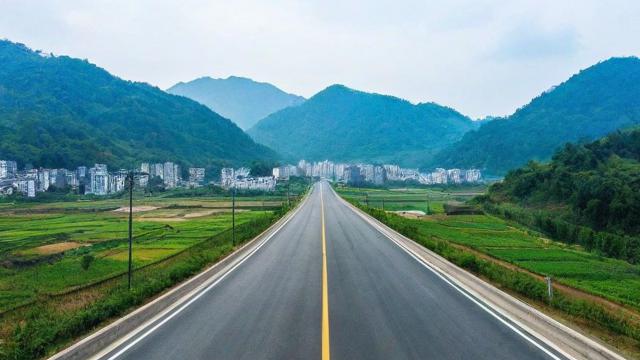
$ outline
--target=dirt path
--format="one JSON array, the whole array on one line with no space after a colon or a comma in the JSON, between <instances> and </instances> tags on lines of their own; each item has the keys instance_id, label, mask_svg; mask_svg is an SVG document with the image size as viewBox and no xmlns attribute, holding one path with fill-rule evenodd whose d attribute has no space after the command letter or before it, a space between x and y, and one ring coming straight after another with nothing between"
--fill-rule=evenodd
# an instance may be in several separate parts
<instances>
[{"instance_id":1,"label":"dirt path","mask_svg":"<svg viewBox=\"0 0 640 360\"><path fill-rule=\"evenodd\" d=\"M132 209L133 213L151 211L159 209L159 207L153 206L133 206ZM115 212L129 213L129 207L121 207L119 208L112 211Z\"/></svg>"}]
</instances>

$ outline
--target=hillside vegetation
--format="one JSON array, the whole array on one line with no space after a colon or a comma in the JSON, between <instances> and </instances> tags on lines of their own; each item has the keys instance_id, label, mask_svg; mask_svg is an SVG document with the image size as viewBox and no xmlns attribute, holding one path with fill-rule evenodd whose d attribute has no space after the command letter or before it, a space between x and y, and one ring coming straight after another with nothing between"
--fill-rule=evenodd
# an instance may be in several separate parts
<instances>
[{"instance_id":1,"label":"hillside vegetation","mask_svg":"<svg viewBox=\"0 0 640 360\"><path fill-rule=\"evenodd\" d=\"M582 145L568 144L554 155L550 163L542 164L533 161L526 166L508 173L503 182L492 186L485 200L487 207L534 226L562 241L581 244L587 248L596 250L609 256L626 259L632 262L640 262L640 129L617 132L597 141Z\"/></svg>"},{"instance_id":2,"label":"hillside vegetation","mask_svg":"<svg viewBox=\"0 0 640 360\"><path fill-rule=\"evenodd\" d=\"M624 128L640 123L640 59L633 57L627 58L613 58L590 67L573 76L565 82L539 96L507 118L491 121L481 126L478 130L467 133L461 140L440 153L429 163L430 165L468 168L473 167L480 168L493 175L501 175L532 160L544 161L550 159L554 152L567 142L584 141L591 141L618 129Z\"/></svg>"},{"instance_id":3,"label":"hillside vegetation","mask_svg":"<svg viewBox=\"0 0 640 360\"><path fill-rule=\"evenodd\" d=\"M287 108L271 115L261 121L248 131L255 140L272 148L288 160L292 161L302 158L309 160L318 160L384 162L398 163L407 166L416 166L422 163L437 150L461 138L464 133L475 128L476 124L468 118L452 109L432 103L414 105L404 100L395 97L356 91L341 85L333 85L320 92L299 106Z\"/></svg>"},{"instance_id":4,"label":"hillside vegetation","mask_svg":"<svg viewBox=\"0 0 640 360\"><path fill-rule=\"evenodd\" d=\"M0 40L0 159L15 159L21 167L28 163L36 166L73 168L79 165L89 165L96 162L116 167L129 167L140 161L174 161L185 165L214 166L224 163L248 163L252 160L274 158L275 154L270 150L255 143L233 123L192 100L168 94L147 84L125 81L86 61L63 56L52 56L33 51L23 45Z\"/></svg>"}]
</instances>

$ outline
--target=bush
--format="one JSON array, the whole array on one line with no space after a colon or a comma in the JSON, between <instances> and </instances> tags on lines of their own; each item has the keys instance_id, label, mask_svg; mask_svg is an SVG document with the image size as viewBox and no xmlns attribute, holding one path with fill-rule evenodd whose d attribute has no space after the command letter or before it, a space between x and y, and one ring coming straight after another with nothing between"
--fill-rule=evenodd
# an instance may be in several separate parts
<instances>
[{"instance_id":1,"label":"bush","mask_svg":"<svg viewBox=\"0 0 640 360\"><path fill-rule=\"evenodd\" d=\"M90 254L87 254L81 257L81 266L83 270L87 271L94 260L94 256Z\"/></svg>"}]
</instances>

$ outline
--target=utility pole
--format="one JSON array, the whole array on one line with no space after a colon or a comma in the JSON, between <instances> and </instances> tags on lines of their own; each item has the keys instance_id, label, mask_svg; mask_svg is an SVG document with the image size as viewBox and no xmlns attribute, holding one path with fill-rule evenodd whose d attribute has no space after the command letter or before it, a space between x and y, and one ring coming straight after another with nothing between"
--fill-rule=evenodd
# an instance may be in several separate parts
<instances>
[{"instance_id":1,"label":"utility pole","mask_svg":"<svg viewBox=\"0 0 640 360\"><path fill-rule=\"evenodd\" d=\"M287 182L287 202L289 208L291 206L290 199L290 178Z\"/></svg>"},{"instance_id":2,"label":"utility pole","mask_svg":"<svg viewBox=\"0 0 640 360\"><path fill-rule=\"evenodd\" d=\"M365 198L366 206L369 207L368 193L365 193Z\"/></svg>"},{"instance_id":3,"label":"utility pole","mask_svg":"<svg viewBox=\"0 0 640 360\"><path fill-rule=\"evenodd\" d=\"M550 276L546 276L545 278L547 286L548 297L551 302L553 295L552 279Z\"/></svg>"},{"instance_id":4,"label":"utility pole","mask_svg":"<svg viewBox=\"0 0 640 360\"><path fill-rule=\"evenodd\" d=\"M428 192L426 196L427 204L427 215L430 215L431 213L430 206L430 202Z\"/></svg>"},{"instance_id":5,"label":"utility pole","mask_svg":"<svg viewBox=\"0 0 640 360\"><path fill-rule=\"evenodd\" d=\"M235 180L234 183L232 195L232 243L235 248L236 243L236 239L235 222L235 205L236 189Z\"/></svg>"},{"instance_id":6,"label":"utility pole","mask_svg":"<svg viewBox=\"0 0 640 360\"><path fill-rule=\"evenodd\" d=\"M128 236L129 240L128 259L128 289L131 290L132 276L132 215L133 211L132 208L133 187L134 183L133 178L133 171L130 171L128 176L129 194L129 213Z\"/></svg>"},{"instance_id":7,"label":"utility pole","mask_svg":"<svg viewBox=\"0 0 640 360\"><path fill-rule=\"evenodd\" d=\"M383 197L382 199L382 208L383 212L385 208L385 201Z\"/></svg>"}]
</instances>

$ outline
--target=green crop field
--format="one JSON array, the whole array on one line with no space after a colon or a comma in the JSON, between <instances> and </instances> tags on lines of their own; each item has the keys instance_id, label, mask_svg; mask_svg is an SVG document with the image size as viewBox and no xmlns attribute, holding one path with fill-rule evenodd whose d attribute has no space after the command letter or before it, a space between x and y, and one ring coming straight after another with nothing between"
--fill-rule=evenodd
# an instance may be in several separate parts
<instances>
[{"instance_id":1,"label":"green crop field","mask_svg":"<svg viewBox=\"0 0 640 360\"><path fill-rule=\"evenodd\" d=\"M128 203L126 199L104 199L106 200L38 203L3 204L0 208L0 313L19 305L33 301L42 295L61 293L77 287L93 283L126 272L128 267L128 212L123 209ZM145 197L134 200L134 227L133 265L139 267L162 260L226 230L231 227L231 198L221 196L204 198ZM236 224L242 224L271 213L275 209L279 209L284 199L280 196L254 196L237 198ZM84 268L82 262L84 257L90 257L89 265Z\"/></svg>"},{"instance_id":2,"label":"green crop field","mask_svg":"<svg viewBox=\"0 0 640 360\"><path fill-rule=\"evenodd\" d=\"M415 210L424 212L428 214L438 214L444 212L443 205L447 202L463 202L468 200L484 191L484 187L460 188L453 188L449 189L437 188L377 189L343 187L339 189L339 193L344 197L362 204L368 204L373 207L383 208L388 211L402 211Z\"/></svg>"},{"instance_id":3,"label":"green crop field","mask_svg":"<svg viewBox=\"0 0 640 360\"><path fill-rule=\"evenodd\" d=\"M346 198L365 203L363 194L368 193L370 206L381 208L381 198L385 198L385 210L409 210L416 209L425 211L425 206L399 202L395 203L393 199L424 198L427 194L432 201L432 214L415 219L404 219L415 227L421 236L443 240L470 248L500 260L503 260L540 275L551 276L557 281L570 286L640 310L640 266L585 251L579 247L551 241L518 225L493 216L483 215L463 215L449 216L442 214L434 204L454 200L461 201L469 197L462 189L457 192L444 192L436 190L414 189L402 191L344 188L337 188L338 192Z\"/></svg>"}]
</instances>

